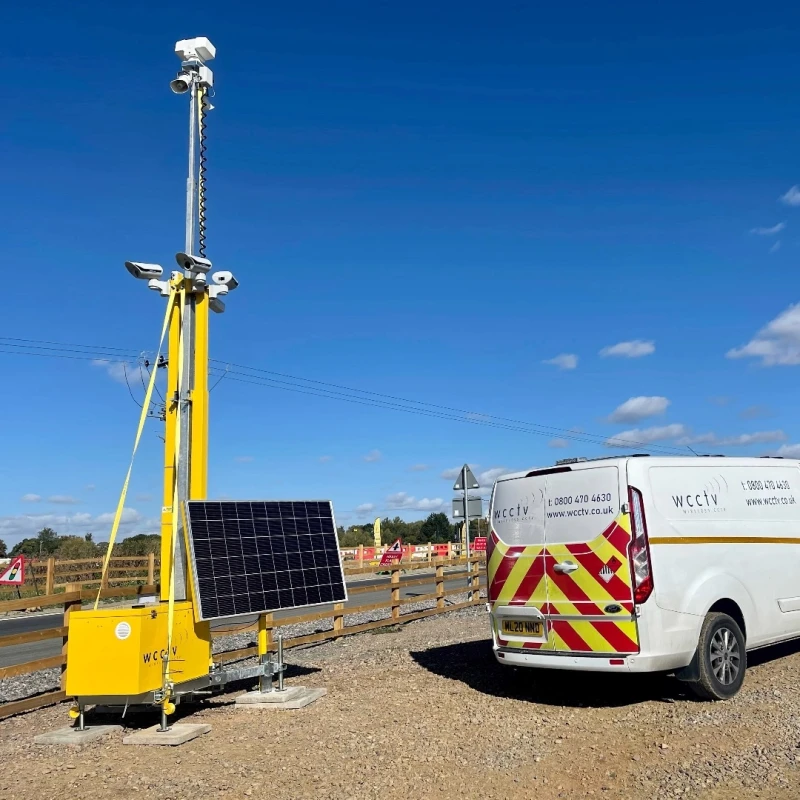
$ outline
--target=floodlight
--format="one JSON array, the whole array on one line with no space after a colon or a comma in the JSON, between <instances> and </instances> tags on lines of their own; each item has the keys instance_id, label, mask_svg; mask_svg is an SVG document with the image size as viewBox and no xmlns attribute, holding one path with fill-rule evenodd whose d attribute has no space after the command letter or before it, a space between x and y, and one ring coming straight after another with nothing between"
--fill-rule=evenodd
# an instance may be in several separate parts
<instances>
[{"instance_id":1,"label":"floodlight","mask_svg":"<svg viewBox=\"0 0 800 800\"><path fill-rule=\"evenodd\" d=\"M225 307L224 302L217 297L209 298L209 309L216 313L224 313Z\"/></svg>"},{"instance_id":2,"label":"floodlight","mask_svg":"<svg viewBox=\"0 0 800 800\"><path fill-rule=\"evenodd\" d=\"M163 273L163 268L159 265L140 262L126 261L125 266L128 272L135 278L143 280L147 280L155 278L160 278Z\"/></svg>"}]
</instances>

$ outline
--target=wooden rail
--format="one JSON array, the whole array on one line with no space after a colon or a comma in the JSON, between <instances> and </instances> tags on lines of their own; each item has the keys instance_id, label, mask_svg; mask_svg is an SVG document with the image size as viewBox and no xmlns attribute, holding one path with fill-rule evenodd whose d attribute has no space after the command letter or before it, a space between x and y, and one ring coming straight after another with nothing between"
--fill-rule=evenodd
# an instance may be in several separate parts
<instances>
[{"instance_id":1,"label":"wooden rail","mask_svg":"<svg viewBox=\"0 0 800 800\"><path fill-rule=\"evenodd\" d=\"M332 609L325 609L275 620L272 614L267 615L270 652L277 650L271 634L276 628L331 619L332 628L284 640L284 647L294 647L408 622L479 604L485 564L481 557L472 557L472 571L456 569L467 564L465 559L435 559L430 562L398 563L390 567L366 566L344 569L347 576L390 572L380 585L361 586L357 583L348 585L349 596L389 590L388 600L345 608L343 604L334 604ZM62 654L0 668L0 680L47 669L62 667L61 689L0 705L0 719L62 701L67 698L64 692L69 634L69 618L73 611L80 610L84 601L94 602L98 590L85 588L79 583L66 584L65 592L53 592L36 598L36 605L42 607L62 606L64 615L53 614L54 627L32 632L0 636L0 648L20 646L50 639L62 639ZM101 599L123 600L144 595L158 595L159 587L151 582L140 586L110 587L101 590ZM214 654L214 662L221 663L257 656L257 647L252 646ZM387 617L365 623L346 625L349 615L388 609ZM245 627L237 626L214 629L211 634L214 639L234 633L256 632L257 622ZM402 599L399 592L408 587L432 583L436 586L434 592ZM17 600L0 602L0 613L23 610L31 606L30 597ZM401 608L411 604L436 600L435 608L403 614ZM401 571L433 570L433 575L400 581ZM446 606L445 598L467 593L468 601ZM469 584L447 589L445 583L469 577Z\"/></svg>"},{"instance_id":2,"label":"wooden rail","mask_svg":"<svg viewBox=\"0 0 800 800\"><path fill-rule=\"evenodd\" d=\"M34 559L26 563L25 582L24 590L37 596L37 606L42 604L38 602L41 591L45 597L54 594L59 589L65 589L68 584L77 583L87 586L100 585L103 557L84 559L58 559L50 557L45 559ZM108 585L137 583L154 584L161 561L154 552L143 556L114 556L110 559L107 580ZM403 563L430 566L442 559L447 561L460 556L461 545L456 543L441 545L427 544L405 547ZM341 548L341 555L346 568L352 565L356 569L362 569L366 572L374 571L380 558L387 546L376 548L367 548L360 546L355 548Z\"/></svg>"}]
</instances>

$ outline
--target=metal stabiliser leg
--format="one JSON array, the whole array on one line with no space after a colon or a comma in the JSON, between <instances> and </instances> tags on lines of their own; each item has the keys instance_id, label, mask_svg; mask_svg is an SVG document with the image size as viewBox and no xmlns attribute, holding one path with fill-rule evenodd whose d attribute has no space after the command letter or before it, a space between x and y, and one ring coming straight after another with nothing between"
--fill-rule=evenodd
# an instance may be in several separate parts
<instances>
[{"instance_id":1,"label":"metal stabiliser leg","mask_svg":"<svg viewBox=\"0 0 800 800\"><path fill-rule=\"evenodd\" d=\"M278 673L278 692L284 692L284 675L285 665L283 659L283 637L280 633L277 638L278 646L278 663L277 667Z\"/></svg>"}]
</instances>

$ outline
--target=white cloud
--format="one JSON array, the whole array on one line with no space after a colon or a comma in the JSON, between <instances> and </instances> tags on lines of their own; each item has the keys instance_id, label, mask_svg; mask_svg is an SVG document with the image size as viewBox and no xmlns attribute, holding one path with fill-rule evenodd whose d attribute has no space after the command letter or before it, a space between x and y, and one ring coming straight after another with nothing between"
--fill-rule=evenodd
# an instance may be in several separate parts
<instances>
[{"instance_id":1,"label":"white cloud","mask_svg":"<svg viewBox=\"0 0 800 800\"><path fill-rule=\"evenodd\" d=\"M629 399L615 409L608 418L611 423L634 423L650 417L659 415L665 412L670 403L666 397L658 396L637 396Z\"/></svg>"},{"instance_id":2,"label":"white cloud","mask_svg":"<svg viewBox=\"0 0 800 800\"><path fill-rule=\"evenodd\" d=\"M82 535L88 532L92 532L96 541L107 540L114 514L111 512L97 516L84 512L68 514L29 514L0 517L0 537L10 546L24 538L33 537L44 527L51 527L62 535ZM145 518L134 509L126 508L123 512L122 522L123 528L119 531L122 538L140 533L157 534L160 529L160 520L155 518Z\"/></svg>"},{"instance_id":3,"label":"white cloud","mask_svg":"<svg viewBox=\"0 0 800 800\"><path fill-rule=\"evenodd\" d=\"M387 497L386 500L388 508L393 509L402 509L434 512L444 510L445 505L445 501L440 498L431 499L427 498L418 499L405 492L398 492Z\"/></svg>"},{"instance_id":4,"label":"white cloud","mask_svg":"<svg viewBox=\"0 0 800 800\"><path fill-rule=\"evenodd\" d=\"M235 462L240 463L251 463L256 459L252 456L248 455L243 455L235 457Z\"/></svg>"},{"instance_id":5,"label":"white cloud","mask_svg":"<svg viewBox=\"0 0 800 800\"><path fill-rule=\"evenodd\" d=\"M122 513L120 523L122 525L131 525L142 521L143 517L136 509L125 507ZM94 521L95 525L112 525L115 516L115 512L110 512L97 516Z\"/></svg>"},{"instance_id":6,"label":"white cloud","mask_svg":"<svg viewBox=\"0 0 800 800\"><path fill-rule=\"evenodd\" d=\"M570 446L570 441L563 439L557 438L549 441L548 446L552 448L561 449L566 448Z\"/></svg>"},{"instance_id":7,"label":"white cloud","mask_svg":"<svg viewBox=\"0 0 800 800\"><path fill-rule=\"evenodd\" d=\"M769 251L770 253L774 253L781 249L781 242L782 241L778 240L770 247Z\"/></svg>"},{"instance_id":8,"label":"white cloud","mask_svg":"<svg viewBox=\"0 0 800 800\"><path fill-rule=\"evenodd\" d=\"M767 418L775 416L774 412L769 407L761 405L754 405L746 408L739 414L740 418L748 420L751 419Z\"/></svg>"},{"instance_id":9,"label":"white cloud","mask_svg":"<svg viewBox=\"0 0 800 800\"><path fill-rule=\"evenodd\" d=\"M607 439L604 444L608 447L628 447L673 439L688 435L688 429L682 424L675 423L670 425L628 430Z\"/></svg>"},{"instance_id":10,"label":"white cloud","mask_svg":"<svg viewBox=\"0 0 800 800\"><path fill-rule=\"evenodd\" d=\"M139 381L141 380L142 369L141 365L135 365L130 363L119 361L112 361L104 359L91 360L91 365L95 367L103 368L112 379L123 384L130 383L134 380Z\"/></svg>"},{"instance_id":11,"label":"white cloud","mask_svg":"<svg viewBox=\"0 0 800 800\"><path fill-rule=\"evenodd\" d=\"M97 487L93 484L89 484L84 488L88 491L94 491L96 488Z\"/></svg>"},{"instance_id":12,"label":"white cloud","mask_svg":"<svg viewBox=\"0 0 800 800\"><path fill-rule=\"evenodd\" d=\"M376 449L374 449L362 457L364 461L370 463L379 461L382 457L382 453Z\"/></svg>"},{"instance_id":13,"label":"white cloud","mask_svg":"<svg viewBox=\"0 0 800 800\"><path fill-rule=\"evenodd\" d=\"M319 462L322 463L326 463L331 461L332 460L332 456L328 455L324 455L319 457Z\"/></svg>"},{"instance_id":14,"label":"white cloud","mask_svg":"<svg viewBox=\"0 0 800 800\"><path fill-rule=\"evenodd\" d=\"M496 479L502 475L506 474L510 471L505 467L495 467L479 473L476 477L482 489L491 489Z\"/></svg>"},{"instance_id":15,"label":"white cloud","mask_svg":"<svg viewBox=\"0 0 800 800\"><path fill-rule=\"evenodd\" d=\"M451 468L445 469L440 476L442 479L449 480L455 480L461 473L463 466L459 466ZM468 464L469 468L474 472L478 469L479 464Z\"/></svg>"},{"instance_id":16,"label":"white cloud","mask_svg":"<svg viewBox=\"0 0 800 800\"><path fill-rule=\"evenodd\" d=\"M800 206L800 187L797 185L793 185L786 193L779 198L784 204L792 206Z\"/></svg>"},{"instance_id":17,"label":"white cloud","mask_svg":"<svg viewBox=\"0 0 800 800\"><path fill-rule=\"evenodd\" d=\"M22 502L31 503L37 503L41 501L42 497L37 494L29 493L22 496L21 499Z\"/></svg>"},{"instance_id":18,"label":"white cloud","mask_svg":"<svg viewBox=\"0 0 800 800\"><path fill-rule=\"evenodd\" d=\"M369 514L375 510L374 504L370 503L364 503L357 506L354 510L356 514L361 515L365 515Z\"/></svg>"},{"instance_id":19,"label":"white cloud","mask_svg":"<svg viewBox=\"0 0 800 800\"><path fill-rule=\"evenodd\" d=\"M787 223L783 222L780 222L771 227L757 227L750 230L750 233L761 236L773 236L785 229Z\"/></svg>"},{"instance_id":20,"label":"white cloud","mask_svg":"<svg viewBox=\"0 0 800 800\"><path fill-rule=\"evenodd\" d=\"M783 445L777 450L776 455L786 458L793 458L800 459L800 444L786 444L788 445Z\"/></svg>"},{"instance_id":21,"label":"white cloud","mask_svg":"<svg viewBox=\"0 0 800 800\"><path fill-rule=\"evenodd\" d=\"M79 500L71 496L65 495L52 495L47 498L47 502L52 504L56 504L71 505L78 504L81 502Z\"/></svg>"},{"instance_id":22,"label":"white cloud","mask_svg":"<svg viewBox=\"0 0 800 800\"><path fill-rule=\"evenodd\" d=\"M416 472L420 472L427 471L430 467L426 464L416 464L409 467L409 471Z\"/></svg>"},{"instance_id":23,"label":"white cloud","mask_svg":"<svg viewBox=\"0 0 800 800\"><path fill-rule=\"evenodd\" d=\"M728 358L734 359L751 357L761 359L761 366L792 365L800 364L800 303L791 305L765 326L744 346L732 349L726 354Z\"/></svg>"},{"instance_id":24,"label":"white cloud","mask_svg":"<svg viewBox=\"0 0 800 800\"><path fill-rule=\"evenodd\" d=\"M694 436L686 436L677 441L677 445L684 445L705 444L723 447L729 447L746 446L754 444L776 443L784 441L788 438L784 431L780 430L763 431L726 437L718 437L715 433L711 432Z\"/></svg>"},{"instance_id":25,"label":"white cloud","mask_svg":"<svg viewBox=\"0 0 800 800\"><path fill-rule=\"evenodd\" d=\"M578 356L574 354L560 354L553 358L543 361L542 363L556 366L561 370L572 370L576 368L578 364Z\"/></svg>"},{"instance_id":26,"label":"white cloud","mask_svg":"<svg viewBox=\"0 0 800 800\"><path fill-rule=\"evenodd\" d=\"M646 356L655 352L655 346L653 341L649 340L638 340L624 341L611 346L604 347L598 354L602 357L613 357L636 358Z\"/></svg>"}]
</instances>

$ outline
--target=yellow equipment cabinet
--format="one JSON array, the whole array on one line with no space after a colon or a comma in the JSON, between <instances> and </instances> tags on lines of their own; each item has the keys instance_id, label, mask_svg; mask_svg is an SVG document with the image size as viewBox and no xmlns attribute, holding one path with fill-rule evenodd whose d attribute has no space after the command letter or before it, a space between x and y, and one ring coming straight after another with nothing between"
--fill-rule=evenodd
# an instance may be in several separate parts
<instances>
[{"instance_id":1,"label":"yellow equipment cabinet","mask_svg":"<svg viewBox=\"0 0 800 800\"><path fill-rule=\"evenodd\" d=\"M70 615L66 695L78 698L119 697L134 703L134 698L162 689L164 680L164 660L167 655L168 639L168 608L166 603L118 609L77 611ZM209 623L195 622L191 601L175 602L170 664L170 680L177 684L208 676L211 663L211 640Z\"/></svg>"}]
</instances>

